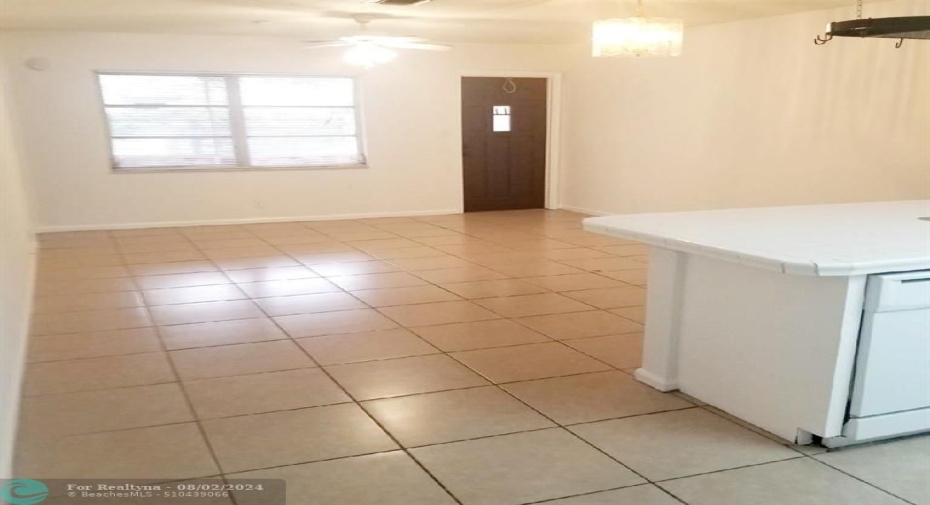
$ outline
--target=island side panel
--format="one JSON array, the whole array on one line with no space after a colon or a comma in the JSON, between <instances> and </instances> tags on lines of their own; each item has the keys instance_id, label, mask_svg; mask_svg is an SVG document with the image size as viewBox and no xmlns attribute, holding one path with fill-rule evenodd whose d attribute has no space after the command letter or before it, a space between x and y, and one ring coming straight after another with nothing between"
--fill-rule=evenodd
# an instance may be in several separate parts
<instances>
[{"instance_id":1,"label":"island side panel","mask_svg":"<svg viewBox=\"0 0 930 505\"><path fill-rule=\"evenodd\" d=\"M824 437L837 436L842 432L854 363L865 290L865 276L845 277L820 277L791 275L694 255L687 259L679 333L679 387L682 391L788 440L798 440L798 429Z\"/></svg>"},{"instance_id":2,"label":"island side panel","mask_svg":"<svg viewBox=\"0 0 930 505\"><path fill-rule=\"evenodd\" d=\"M687 266L687 253L654 246L650 247L646 312L646 326L645 330L642 367L635 372L635 376L638 380L664 392L678 389L679 333L679 322L684 292L685 273Z\"/></svg>"}]
</instances>

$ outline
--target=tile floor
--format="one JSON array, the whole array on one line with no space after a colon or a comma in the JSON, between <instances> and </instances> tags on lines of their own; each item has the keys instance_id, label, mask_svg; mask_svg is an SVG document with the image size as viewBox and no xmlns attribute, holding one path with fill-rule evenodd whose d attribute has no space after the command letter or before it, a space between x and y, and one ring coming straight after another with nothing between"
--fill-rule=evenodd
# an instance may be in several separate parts
<instances>
[{"instance_id":1,"label":"tile floor","mask_svg":"<svg viewBox=\"0 0 930 505\"><path fill-rule=\"evenodd\" d=\"M930 437L920 437L833 452L791 446L682 394L661 394L633 380L630 374L640 362L647 256L642 245L583 232L579 214L559 211L515 211L428 217L65 233L42 235L35 311L24 392L16 473L23 477L143 478L171 481L208 477L288 479L289 504L512 505L541 502L562 505L796 505L930 504Z\"/></svg>"}]
</instances>

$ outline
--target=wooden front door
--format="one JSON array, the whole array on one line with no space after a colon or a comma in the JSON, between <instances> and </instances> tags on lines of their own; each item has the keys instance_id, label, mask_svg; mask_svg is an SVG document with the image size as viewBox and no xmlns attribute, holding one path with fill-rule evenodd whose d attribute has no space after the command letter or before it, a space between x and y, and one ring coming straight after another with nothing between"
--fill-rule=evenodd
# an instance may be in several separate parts
<instances>
[{"instance_id":1,"label":"wooden front door","mask_svg":"<svg viewBox=\"0 0 930 505\"><path fill-rule=\"evenodd\" d=\"M464 186L464 208L466 212L498 210L544 208L546 188L547 78L506 78L464 77L462 81L462 114Z\"/></svg>"}]
</instances>

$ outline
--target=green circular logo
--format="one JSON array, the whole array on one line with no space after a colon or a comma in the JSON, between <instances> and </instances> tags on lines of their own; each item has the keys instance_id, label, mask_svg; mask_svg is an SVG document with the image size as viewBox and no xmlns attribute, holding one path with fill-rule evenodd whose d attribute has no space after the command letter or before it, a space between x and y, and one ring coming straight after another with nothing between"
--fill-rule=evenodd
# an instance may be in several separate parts
<instances>
[{"instance_id":1,"label":"green circular logo","mask_svg":"<svg viewBox=\"0 0 930 505\"><path fill-rule=\"evenodd\" d=\"M49 494L48 487L43 483L39 481L30 479L14 479L0 484L0 500L4 500L12 505L35 505L41 503L47 499Z\"/></svg>"}]
</instances>

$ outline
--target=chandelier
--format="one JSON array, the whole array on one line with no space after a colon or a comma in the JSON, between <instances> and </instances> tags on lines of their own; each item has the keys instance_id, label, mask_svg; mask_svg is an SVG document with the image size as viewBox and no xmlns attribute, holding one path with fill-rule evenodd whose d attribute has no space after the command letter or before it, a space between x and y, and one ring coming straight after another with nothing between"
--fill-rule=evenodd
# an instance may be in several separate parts
<instances>
[{"instance_id":1,"label":"chandelier","mask_svg":"<svg viewBox=\"0 0 930 505\"><path fill-rule=\"evenodd\" d=\"M593 57L650 56L677 56L681 55L683 36L683 19L648 18L643 15L642 0L637 0L637 9L636 16L631 18L598 20L593 23Z\"/></svg>"}]
</instances>

